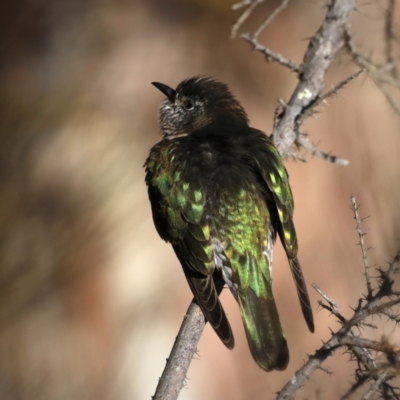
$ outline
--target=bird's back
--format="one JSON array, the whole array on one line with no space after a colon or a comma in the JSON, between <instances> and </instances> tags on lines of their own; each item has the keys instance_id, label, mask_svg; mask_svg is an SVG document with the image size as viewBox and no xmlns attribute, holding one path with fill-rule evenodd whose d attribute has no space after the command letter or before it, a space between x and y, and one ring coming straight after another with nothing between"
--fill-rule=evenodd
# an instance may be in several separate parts
<instances>
[{"instance_id":1,"label":"bird's back","mask_svg":"<svg viewBox=\"0 0 400 400\"><path fill-rule=\"evenodd\" d=\"M206 195L206 206L207 222L211 233L214 256L214 265L220 272L239 304L246 333L253 357L262 368L268 370L285 368L289 360L288 350L271 289L272 247L276 234L273 228L267 201L269 194L256 172L249 166L245 148L251 147L252 141L257 141L259 134L249 129L232 137L221 135L199 136L197 144L194 137L187 146L194 146L181 153L186 155L181 175L196 176Z\"/></svg>"}]
</instances>

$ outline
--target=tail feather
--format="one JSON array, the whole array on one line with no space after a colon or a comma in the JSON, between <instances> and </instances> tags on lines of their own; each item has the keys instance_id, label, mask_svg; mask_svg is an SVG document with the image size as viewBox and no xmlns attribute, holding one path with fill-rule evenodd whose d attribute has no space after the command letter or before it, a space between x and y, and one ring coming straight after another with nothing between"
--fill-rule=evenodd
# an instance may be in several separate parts
<instances>
[{"instance_id":1,"label":"tail feather","mask_svg":"<svg viewBox=\"0 0 400 400\"><path fill-rule=\"evenodd\" d=\"M173 245L176 254L183 268L187 280L194 296L195 300L201 309L206 319L210 324L224 345L229 349L233 349L235 344L233 335L230 324L219 300L219 295L224 285L221 275L218 270L214 270L213 274L208 275L206 266L204 264L204 260L194 257L188 250L188 249L183 241L177 245ZM196 268L192 267L195 262Z\"/></svg>"},{"instance_id":2,"label":"tail feather","mask_svg":"<svg viewBox=\"0 0 400 400\"><path fill-rule=\"evenodd\" d=\"M312 310L305 281L302 273L300 265L297 258L289 258L289 262L293 277L295 282L298 295L303 315L305 319L310 332L314 333L314 323Z\"/></svg>"},{"instance_id":3,"label":"tail feather","mask_svg":"<svg viewBox=\"0 0 400 400\"><path fill-rule=\"evenodd\" d=\"M226 347L229 349L234 349L234 337L228 320L219 300L217 291L212 276L208 276L203 278L196 278L192 277L187 279L197 302L204 313L205 317Z\"/></svg>"},{"instance_id":4,"label":"tail feather","mask_svg":"<svg viewBox=\"0 0 400 400\"><path fill-rule=\"evenodd\" d=\"M289 352L285 336L281 326L276 306L273 297L257 296L253 289L249 286L245 289L239 290L238 295L239 304L247 338L251 353L254 359L259 366L266 371L277 370L283 370L287 367L289 360ZM272 293L270 285L264 278L265 285L269 286L267 293Z\"/></svg>"}]
</instances>

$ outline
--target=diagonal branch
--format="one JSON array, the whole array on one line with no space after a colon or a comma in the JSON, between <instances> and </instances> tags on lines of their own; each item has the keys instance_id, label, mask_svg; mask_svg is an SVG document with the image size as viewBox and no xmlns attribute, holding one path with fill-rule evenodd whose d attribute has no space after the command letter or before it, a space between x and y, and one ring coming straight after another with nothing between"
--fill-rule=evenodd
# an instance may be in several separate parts
<instances>
[{"instance_id":1,"label":"diagonal branch","mask_svg":"<svg viewBox=\"0 0 400 400\"><path fill-rule=\"evenodd\" d=\"M250 44L251 44L254 50L258 51L263 54L268 62L274 61L288 68L294 72L300 73L302 69L302 65L300 65L291 60L287 59L280 54L273 51L266 47L261 45L257 40L257 39L253 37L249 34L243 34L241 37Z\"/></svg>"},{"instance_id":2,"label":"diagonal branch","mask_svg":"<svg viewBox=\"0 0 400 400\"><path fill-rule=\"evenodd\" d=\"M284 10L287 6L289 2L289 0L282 0L281 4L267 17L254 34L253 38L257 39L258 37L267 26L274 20L276 16Z\"/></svg>"},{"instance_id":3,"label":"diagonal branch","mask_svg":"<svg viewBox=\"0 0 400 400\"><path fill-rule=\"evenodd\" d=\"M372 298L372 290L370 272L370 268L368 259L367 254L368 249L367 248L364 241L364 236L367 234L363 230L361 224L361 220L359 216L358 211L359 207L356 202L355 196L352 193L351 198L351 206L354 214L354 218L356 221L356 227L359 237L359 245L361 249L365 273L366 283L368 294L368 298Z\"/></svg>"},{"instance_id":4,"label":"diagonal branch","mask_svg":"<svg viewBox=\"0 0 400 400\"><path fill-rule=\"evenodd\" d=\"M194 354L197 349L197 345L205 326L205 318L199 306L193 300L185 316L171 352L162 375L157 386L153 400L174 400L178 398L180 392L184 385L188 369Z\"/></svg>"},{"instance_id":5,"label":"diagonal branch","mask_svg":"<svg viewBox=\"0 0 400 400\"><path fill-rule=\"evenodd\" d=\"M280 120L273 130L273 136L274 142L282 156L286 157L290 150L296 139L297 133L300 127L297 123L298 118L304 109L310 106L320 94L324 87L325 74L338 50L343 46L345 28L348 23L350 16L355 4L355 0L333 0L329 6L325 20L320 28L311 40L303 60L303 71L301 74L300 80L293 94L286 107Z\"/></svg>"},{"instance_id":6,"label":"diagonal branch","mask_svg":"<svg viewBox=\"0 0 400 400\"><path fill-rule=\"evenodd\" d=\"M344 166L349 164L349 161L327 153L322 151L312 144L304 135L301 134L300 133L296 139L296 143L305 149L310 153L326 161L333 163L333 164L342 165Z\"/></svg>"}]
</instances>

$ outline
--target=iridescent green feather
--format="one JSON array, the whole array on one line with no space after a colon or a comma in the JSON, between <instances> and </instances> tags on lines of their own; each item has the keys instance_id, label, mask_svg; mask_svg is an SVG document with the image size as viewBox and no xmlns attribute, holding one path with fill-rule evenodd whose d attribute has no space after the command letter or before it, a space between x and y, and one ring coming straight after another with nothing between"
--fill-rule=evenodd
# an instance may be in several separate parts
<instances>
[{"instance_id":1,"label":"iridescent green feather","mask_svg":"<svg viewBox=\"0 0 400 400\"><path fill-rule=\"evenodd\" d=\"M230 326L218 298L218 292L222 287L216 289L214 282L214 257L209 225L207 221L205 210L206 198L195 179L187 183L182 177L182 172L185 167L185 162L177 159L176 152L176 143L165 139L153 147L146 162L146 182L148 186L154 221L158 232L162 238L172 244L176 254L181 263L189 284L196 299L204 314L223 342L229 348L233 348L234 341Z\"/></svg>"},{"instance_id":2,"label":"iridescent green feather","mask_svg":"<svg viewBox=\"0 0 400 400\"><path fill-rule=\"evenodd\" d=\"M239 303L246 334L253 357L260 367L267 371L274 369L284 369L288 363L289 355L286 340L280 322L272 292L269 262L264 252L268 246L270 216L263 197L259 190L251 185L233 196L224 196L215 219L216 230L215 235L219 238L220 242L225 244L224 254L229 261L233 274L232 279L238 286L236 296Z\"/></svg>"}]
</instances>

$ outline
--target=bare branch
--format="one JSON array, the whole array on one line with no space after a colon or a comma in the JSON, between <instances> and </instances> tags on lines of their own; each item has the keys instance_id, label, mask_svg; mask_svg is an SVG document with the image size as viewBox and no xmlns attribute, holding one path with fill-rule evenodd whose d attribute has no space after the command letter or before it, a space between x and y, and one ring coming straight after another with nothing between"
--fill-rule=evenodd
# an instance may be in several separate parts
<instances>
[{"instance_id":1,"label":"bare branch","mask_svg":"<svg viewBox=\"0 0 400 400\"><path fill-rule=\"evenodd\" d=\"M197 304L192 302L189 307L185 316L179 332L174 344L162 375L160 379L153 399L156 400L176 400L180 392L184 385L188 369L194 354L196 351L198 342L205 326L205 319L203 313Z\"/></svg>"},{"instance_id":2,"label":"bare branch","mask_svg":"<svg viewBox=\"0 0 400 400\"><path fill-rule=\"evenodd\" d=\"M243 34L241 37L246 41L252 45L254 50L258 51L263 54L268 62L275 61L284 66L288 68L294 72L300 73L302 69L302 65L300 65L284 57L280 54L274 52L268 48L263 46L253 37L249 34Z\"/></svg>"},{"instance_id":3,"label":"bare branch","mask_svg":"<svg viewBox=\"0 0 400 400\"><path fill-rule=\"evenodd\" d=\"M385 97L389 104L395 112L396 114L400 115L400 107L396 102L385 86L375 79L373 79L374 82L378 87L381 91L382 93Z\"/></svg>"},{"instance_id":4,"label":"bare branch","mask_svg":"<svg viewBox=\"0 0 400 400\"><path fill-rule=\"evenodd\" d=\"M382 383L387 377L388 375L388 371L383 371L371 386L369 391L362 397L362 400L366 400L370 399L373 394L375 394L379 387Z\"/></svg>"},{"instance_id":5,"label":"bare branch","mask_svg":"<svg viewBox=\"0 0 400 400\"><path fill-rule=\"evenodd\" d=\"M394 275L398 272L399 268L400 258L400 250L399 250L396 255L393 259L389 266L389 269L387 273L387 277L390 279L392 279L393 275Z\"/></svg>"},{"instance_id":6,"label":"bare branch","mask_svg":"<svg viewBox=\"0 0 400 400\"><path fill-rule=\"evenodd\" d=\"M299 117L297 121L298 124L301 123L315 112L314 109L327 99L332 96L338 93L339 91L365 71L366 70L362 68L357 71L341 81L330 90L322 95L317 97L315 101L311 104L309 108L305 109Z\"/></svg>"},{"instance_id":7,"label":"bare branch","mask_svg":"<svg viewBox=\"0 0 400 400\"><path fill-rule=\"evenodd\" d=\"M267 26L273 21L276 16L286 8L289 2L289 0L282 0L281 5L276 8L264 21L254 34L252 38L257 39L258 37Z\"/></svg>"},{"instance_id":8,"label":"bare branch","mask_svg":"<svg viewBox=\"0 0 400 400\"><path fill-rule=\"evenodd\" d=\"M393 49L393 41L394 37L393 30L393 18L395 14L395 0L388 0L388 4L385 15L385 30L384 28L385 38L384 42L385 44L385 55L387 64L394 64ZM397 69L393 67L392 72L393 78L398 79Z\"/></svg>"},{"instance_id":9,"label":"bare branch","mask_svg":"<svg viewBox=\"0 0 400 400\"><path fill-rule=\"evenodd\" d=\"M314 283L313 282L311 286L325 299L325 300L332 308L333 310L337 311L338 309L338 307L336 303L327 295Z\"/></svg>"},{"instance_id":10,"label":"bare branch","mask_svg":"<svg viewBox=\"0 0 400 400\"><path fill-rule=\"evenodd\" d=\"M358 211L359 206L357 206L355 197L352 193L351 198L351 204L354 215L354 219L356 220L356 227L359 237L359 244L362 251L362 255L365 273L367 290L369 299L372 295L372 290L370 272L370 268L367 255L367 249L365 245L364 238L366 234L362 229L361 220L359 216Z\"/></svg>"},{"instance_id":11,"label":"bare branch","mask_svg":"<svg viewBox=\"0 0 400 400\"><path fill-rule=\"evenodd\" d=\"M326 161L339 165L344 165L344 166L349 164L349 161L324 152L320 150L308 141L308 139L303 135L298 135L296 139L296 144L297 144L304 148L313 155L314 155Z\"/></svg>"},{"instance_id":12,"label":"bare branch","mask_svg":"<svg viewBox=\"0 0 400 400\"><path fill-rule=\"evenodd\" d=\"M246 0L244 1L233 5L232 8L234 10L238 9L246 5L250 5L249 6L242 14L237 20L234 24L231 29L231 37L232 39L236 37L237 36L237 32L240 27L247 19L250 15L254 9L259 3L263 2L263 0Z\"/></svg>"},{"instance_id":13,"label":"bare branch","mask_svg":"<svg viewBox=\"0 0 400 400\"><path fill-rule=\"evenodd\" d=\"M386 57L389 57L384 65L379 65L361 54L357 49L352 39L348 27L345 34L346 40L346 47L353 59L355 63L366 70L375 84L385 97L389 104L396 113L396 114L400 115L400 107L395 100L385 85L385 84L389 84L393 87L400 88L400 81L397 77L396 68L396 61L392 55L392 49L391 45L387 44ZM386 26L388 26L388 20L386 20Z\"/></svg>"},{"instance_id":14,"label":"bare branch","mask_svg":"<svg viewBox=\"0 0 400 400\"><path fill-rule=\"evenodd\" d=\"M358 337L353 339L349 333L352 326L359 324L365 318L373 314L377 314L383 309L387 309L395 305L400 303L400 298L380 305L375 305L378 300L375 296L374 299L369 302L362 308L354 314L353 318L349 320L322 346L309 359L294 375L281 390L277 396L277 400L283 400L291 397L295 391L299 389L309 377L313 371L320 367L323 362L339 347L344 346L366 347L376 350L382 351L383 345L379 345L372 341Z\"/></svg>"},{"instance_id":15,"label":"bare branch","mask_svg":"<svg viewBox=\"0 0 400 400\"><path fill-rule=\"evenodd\" d=\"M296 124L298 118L304 109L310 106L323 90L325 74L338 50L343 46L345 29L355 4L354 0L333 0L329 6L325 20L320 28L311 40L303 61L303 71L299 82L287 106L281 119L273 131L274 142L282 156L286 157L296 139L297 134L296 131L301 127Z\"/></svg>"},{"instance_id":16,"label":"bare branch","mask_svg":"<svg viewBox=\"0 0 400 400\"><path fill-rule=\"evenodd\" d=\"M357 360L359 369L356 375L357 380L342 398L348 398L352 393L369 380L375 380L370 390L389 391L395 395L395 390L387 381L394 376L393 372L383 375L382 373L390 368L396 367L398 369L400 350L397 346L391 345L385 337L378 341L368 339L355 335L352 329L366 324L365 319L372 315L389 314L392 307L400 303L400 295L396 295L392 289L392 276L397 271L400 258L400 249L388 267L387 271L381 271L379 289L375 295L371 292L366 301L360 300L358 306L355 310L352 318L345 320L338 311L337 304L316 285L312 285L328 304L320 303L323 307L338 317L342 325L340 329L333 333L330 339L320 347L286 384L279 393L277 399L279 400L291 398L295 391L302 386L314 370L319 369L324 361L337 349L341 347L348 348L352 358ZM387 362L375 362L374 351L386 355ZM353 211L357 211L354 195L351 200ZM361 222L357 212L356 221L357 228L361 228ZM358 237L362 238L362 230ZM366 394L367 398L371 394Z\"/></svg>"},{"instance_id":17,"label":"bare branch","mask_svg":"<svg viewBox=\"0 0 400 400\"><path fill-rule=\"evenodd\" d=\"M363 338L355 336L348 336L346 335L338 340L341 345L351 347L360 347L370 349L376 351L382 352L386 354L390 353L391 356L393 351L397 354L398 350L392 349L388 350L388 342L384 338L380 341L376 341Z\"/></svg>"},{"instance_id":18,"label":"bare branch","mask_svg":"<svg viewBox=\"0 0 400 400\"><path fill-rule=\"evenodd\" d=\"M307 162L307 160L305 156L298 154L294 152L289 152L288 155L288 157L292 158L295 161Z\"/></svg>"}]
</instances>

